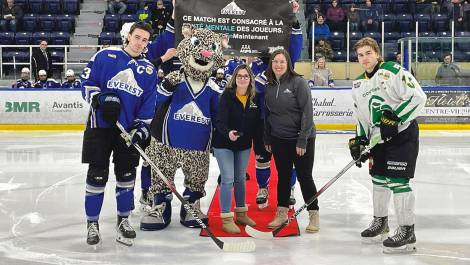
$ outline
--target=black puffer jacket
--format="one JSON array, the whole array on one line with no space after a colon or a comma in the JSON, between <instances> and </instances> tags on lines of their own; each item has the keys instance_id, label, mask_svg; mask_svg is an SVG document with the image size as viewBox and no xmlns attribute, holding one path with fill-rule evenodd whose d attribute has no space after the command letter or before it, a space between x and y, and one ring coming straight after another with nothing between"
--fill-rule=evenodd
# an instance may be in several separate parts
<instances>
[{"instance_id":1,"label":"black puffer jacket","mask_svg":"<svg viewBox=\"0 0 470 265\"><path fill-rule=\"evenodd\" d=\"M251 148L253 138L257 131L262 129L259 124L260 114L260 109L257 102L257 95L251 100L248 98L245 108L236 96L234 91L226 90L221 96L219 103L217 116L215 124L215 128L214 137L212 141L212 147L228 149L236 151L243 150ZM244 134L235 141L231 141L229 138L229 133L232 129Z\"/></svg>"}]
</instances>

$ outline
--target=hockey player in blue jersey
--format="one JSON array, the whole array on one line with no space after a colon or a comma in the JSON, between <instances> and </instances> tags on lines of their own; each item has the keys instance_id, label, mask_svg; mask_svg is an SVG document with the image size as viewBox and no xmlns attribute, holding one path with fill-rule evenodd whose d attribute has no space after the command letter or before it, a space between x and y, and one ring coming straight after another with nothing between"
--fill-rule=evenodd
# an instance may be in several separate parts
<instances>
[{"instance_id":1,"label":"hockey player in blue jersey","mask_svg":"<svg viewBox=\"0 0 470 265\"><path fill-rule=\"evenodd\" d=\"M218 68L216 72L216 76L215 77L211 77L211 80L215 82L220 88L223 91L228 82L227 81L224 76L224 69L222 68Z\"/></svg>"},{"instance_id":2,"label":"hockey player in blue jersey","mask_svg":"<svg viewBox=\"0 0 470 265\"><path fill-rule=\"evenodd\" d=\"M180 42L177 48L177 54L183 64L181 71L174 71L167 75L157 91L157 110L152 123L152 137L150 145L145 151L162 173L169 181L173 182L176 169L181 168L185 177L184 184L185 188L183 195L193 210L197 211L199 219L207 224L208 220L207 216L200 211L200 199L205 196L205 184L208 178L209 170L209 152L213 128L213 120L216 116L219 96L221 91L218 85L210 79L212 72L223 65L222 48L227 46L228 39L224 36L205 29L195 29L185 23L183 30L184 39ZM149 195L153 200L153 206L141 219L141 230L162 230L171 223L171 204L172 196L170 188L153 172L152 177L152 185L149 191ZM198 223L191 214L182 206L180 212L180 223L187 227L199 227Z\"/></svg>"},{"instance_id":3,"label":"hockey player in blue jersey","mask_svg":"<svg viewBox=\"0 0 470 265\"><path fill-rule=\"evenodd\" d=\"M30 76L30 72L29 68L25 67L21 70L21 78L16 81L13 85L12 87L15 88L21 88L19 89L28 88L32 88L33 86L31 82L30 80L29 82Z\"/></svg>"},{"instance_id":4,"label":"hockey player in blue jersey","mask_svg":"<svg viewBox=\"0 0 470 265\"><path fill-rule=\"evenodd\" d=\"M60 83L56 81L57 80L51 78L47 78L47 72L44 70L39 70L38 74L39 78L39 80L34 84L34 88L50 89L51 88L60 88Z\"/></svg>"},{"instance_id":5,"label":"hockey player in blue jersey","mask_svg":"<svg viewBox=\"0 0 470 265\"><path fill-rule=\"evenodd\" d=\"M67 80L64 82L63 82L61 87L64 88L81 88L81 82L78 80L76 80L74 71L72 69L68 69L65 75Z\"/></svg>"},{"instance_id":6,"label":"hockey player in blue jersey","mask_svg":"<svg viewBox=\"0 0 470 265\"><path fill-rule=\"evenodd\" d=\"M130 131L132 142L140 144L147 140L150 136L149 124L155 111L156 93L156 68L141 55L147 45L152 32L151 26L145 24L135 23L131 28L123 48L109 48L101 50L94 55L81 75L82 85L82 96L91 105L83 141L82 162L89 164L86 182L85 208L87 221L87 244L96 245L101 241L98 222L104 197L104 192L109 173L109 160L112 152L116 181L117 223L116 227L117 233L116 240L120 243L131 246L136 235L128 220L133 198L133 191L136 174L136 168L139 162L139 153L132 147L128 147L125 142L120 136L120 132L115 125L118 120L126 130Z\"/></svg>"}]
</instances>

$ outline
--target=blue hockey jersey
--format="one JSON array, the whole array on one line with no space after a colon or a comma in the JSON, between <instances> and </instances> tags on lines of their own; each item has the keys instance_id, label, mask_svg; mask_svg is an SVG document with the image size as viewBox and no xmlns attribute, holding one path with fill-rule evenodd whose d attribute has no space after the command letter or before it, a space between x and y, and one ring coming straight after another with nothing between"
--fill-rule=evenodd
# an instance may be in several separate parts
<instances>
[{"instance_id":1,"label":"blue hockey jersey","mask_svg":"<svg viewBox=\"0 0 470 265\"><path fill-rule=\"evenodd\" d=\"M12 88L31 88L33 87L32 83L28 80L18 79L15 84L13 84Z\"/></svg>"},{"instance_id":2,"label":"blue hockey jersey","mask_svg":"<svg viewBox=\"0 0 470 265\"><path fill-rule=\"evenodd\" d=\"M139 120L150 123L155 110L157 76L155 67L145 58L133 58L121 48L106 48L96 53L91 59L84 70L81 76L82 90L82 97L90 104L93 97L99 93L110 92L116 93L120 99L121 103L119 122L123 125L125 129L129 129L135 121ZM103 120L99 107L95 110L91 106L87 124L91 128L110 128L116 126Z\"/></svg>"},{"instance_id":3,"label":"blue hockey jersey","mask_svg":"<svg viewBox=\"0 0 470 265\"><path fill-rule=\"evenodd\" d=\"M222 91L224 90L226 85L227 85L228 82L224 79L220 79L219 81L216 77L210 77L211 80L217 84Z\"/></svg>"},{"instance_id":4,"label":"blue hockey jersey","mask_svg":"<svg viewBox=\"0 0 470 265\"><path fill-rule=\"evenodd\" d=\"M155 60L159 58L164 55L169 48L175 48L175 42L174 23L171 18L167 25L165 31L158 35L156 39L149 44L147 53L145 54L146 58L150 60L150 61ZM179 70L182 64L178 57L173 57L173 58L161 64L160 68L167 74L172 71Z\"/></svg>"},{"instance_id":5,"label":"blue hockey jersey","mask_svg":"<svg viewBox=\"0 0 470 265\"><path fill-rule=\"evenodd\" d=\"M68 81L63 82L61 86L63 88L81 88L81 82L77 80L76 80L72 82Z\"/></svg>"},{"instance_id":6,"label":"blue hockey jersey","mask_svg":"<svg viewBox=\"0 0 470 265\"><path fill-rule=\"evenodd\" d=\"M187 79L186 78L178 84L173 92L166 91L163 86L159 86L157 92L157 106L168 100L172 100L164 117L155 117L158 119L164 119L162 131L162 142L170 146L183 149L204 151L209 150L210 146L213 128L213 123L216 117L219 97L221 91L218 85L210 79L207 80L202 89L195 95Z\"/></svg>"},{"instance_id":7,"label":"blue hockey jersey","mask_svg":"<svg viewBox=\"0 0 470 265\"><path fill-rule=\"evenodd\" d=\"M39 81L35 83L34 88L40 88L44 89L55 88L60 88L60 83L53 79L48 79L44 81L39 80Z\"/></svg>"}]
</instances>

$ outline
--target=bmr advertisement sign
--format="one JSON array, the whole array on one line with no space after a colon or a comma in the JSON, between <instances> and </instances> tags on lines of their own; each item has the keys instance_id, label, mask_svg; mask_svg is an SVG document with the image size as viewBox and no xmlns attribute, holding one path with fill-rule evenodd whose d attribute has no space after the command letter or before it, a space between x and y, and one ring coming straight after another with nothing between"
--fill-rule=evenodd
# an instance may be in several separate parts
<instances>
[{"instance_id":1,"label":"bmr advertisement sign","mask_svg":"<svg viewBox=\"0 0 470 265\"><path fill-rule=\"evenodd\" d=\"M89 106L81 97L81 92L77 90L58 90L54 91L31 89L18 90L14 89L0 89L0 124L85 124Z\"/></svg>"},{"instance_id":2,"label":"bmr advertisement sign","mask_svg":"<svg viewBox=\"0 0 470 265\"><path fill-rule=\"evenodd\" d=\"M281 48L288 49L289 39L294 18L291 5L288 0L271 0L267 1L261 0L180 0L176 2L176 12L175 31L176 43L179 43L182 38L181 29L184 23L190 24L196 28L206 28L218 33L226 34L229 38L229 48L224 52L227 54L236 55L255 56Z\"/></svg>"}]
</instances>

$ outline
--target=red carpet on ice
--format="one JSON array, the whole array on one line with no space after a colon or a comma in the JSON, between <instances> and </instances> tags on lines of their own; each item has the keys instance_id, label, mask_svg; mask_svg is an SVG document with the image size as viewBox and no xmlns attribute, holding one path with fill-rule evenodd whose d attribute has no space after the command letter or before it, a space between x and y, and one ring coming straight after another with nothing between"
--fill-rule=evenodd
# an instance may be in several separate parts
<instances>
[{"instance_id":1,"label":"red carpet on ice","mask_svg":"<svg viewBox=\"0 0 470 265\"><path fill-rule=\"evenodd\" d=\"M252 151L248 165L248 174L250 175L250 179L246 183L246 201L248 208L248 214L256 223L256 229L262 231L273 231L267 228L267 224L274 218L276 210L277 194L276 188L277 184L277 171L273 160L271 164L271 175L269 191L269 204L267 208L262 209L258 209L256 202L257 184L255 170L255 159ZM248 237L244 230L244 226L239 226L242 232L239 234L230 234L222 231L222 222L220 216L219 186L217 187L207 214L209 218L209 227L216 237ZM293 220L288 226L281 230L277 237L298 236L300 233L297 221ZM200 236L207 236L204 230L201 230ZM234 199L232 195L232 211L233 213ZM294 210L289 210L289 216L293 214Z\"/></svg>"}]
</instances>

